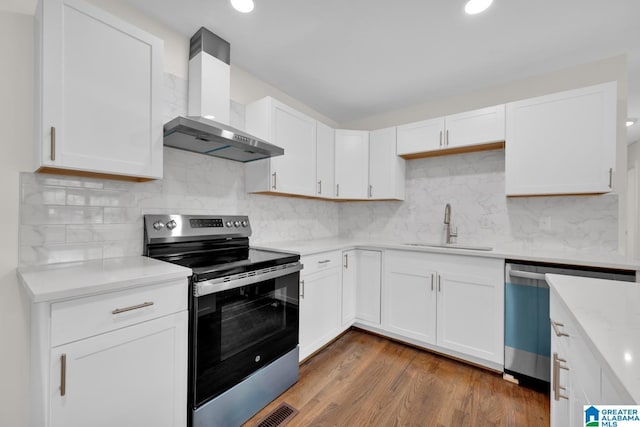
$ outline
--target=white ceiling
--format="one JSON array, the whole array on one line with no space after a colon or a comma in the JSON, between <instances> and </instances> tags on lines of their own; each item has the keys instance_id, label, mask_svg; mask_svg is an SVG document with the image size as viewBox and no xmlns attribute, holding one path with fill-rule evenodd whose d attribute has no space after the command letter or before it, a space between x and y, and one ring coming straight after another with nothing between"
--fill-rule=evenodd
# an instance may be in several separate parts
<instances>
[{"instance_id":1,"label":"white ceiling","mask_svg":"<svg viewBox=\"0 0 640 427\"><path fill-rule=\"evenodd\" d=\"M464 0L255 0L255 10L249 14L241 14L232 9L228 0L124 0L139 9L189 37L203 25L232 44L232 62L339 123L344 123L377 114L485 88L555 70L624 53L629 57L629 94L628 117L640 117L640 0L495 0L491 8L483 14L470 16L463 13ZM640 120L630 131L630 141L640 140Z\"/></svg>"},{"instance_id":2,"label":"white ceiling","mask_svg":"<svg viewBox=\"0 0 640 427\"><path fill-rule=\"evenodd\" d=\"M126 0L137 8L189 36L203 25L230 42L232 46L232 62L336 121L342 123L397 109L525 78L534 75L623 53L629 54L630 95L629 116L640 118L640 0L496 0L487 12L472 17L463 13L464 0L255 0L255 10L249 14L241 14L232 9L228 0Z\"/></svg>"}]
</instances>

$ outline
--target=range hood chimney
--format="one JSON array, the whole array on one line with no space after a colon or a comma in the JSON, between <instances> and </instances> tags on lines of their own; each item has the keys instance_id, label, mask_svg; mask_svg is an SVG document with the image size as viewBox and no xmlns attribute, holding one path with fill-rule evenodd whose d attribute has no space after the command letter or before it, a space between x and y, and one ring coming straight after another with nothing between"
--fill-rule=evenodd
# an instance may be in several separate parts
<instances>
[{"instance_id":1,"label":"range hood chimney","mask_svg":"<svg viewBox=\"0 0 640 427\"><path fill-rule=\"evenodd\" d=\"M284 154L283 149L230 126L230 44L203 27L195 33L190 42L188 109L188 117L179 116L164 125L164 145L193 152L244 162L257 160Z\"/></svg>"}]
</instances>

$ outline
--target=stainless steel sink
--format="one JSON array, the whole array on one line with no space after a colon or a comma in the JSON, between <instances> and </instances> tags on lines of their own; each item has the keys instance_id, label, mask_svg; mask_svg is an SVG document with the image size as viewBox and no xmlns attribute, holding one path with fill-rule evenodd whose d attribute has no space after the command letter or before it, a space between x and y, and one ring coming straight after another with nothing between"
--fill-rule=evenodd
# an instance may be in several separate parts
<instances>
[{"instance_id":1,"label":"stainless steel sink","mask_svg":"<svg viewBox=\"0 0 640 427\"><path fill-rule=\"evenodd\" d=\"M490 251L494 249L492 247L482 246L467 245L452 243L453 244L437 243L406 243L406 245L414 246L419 247L447 248L452 249L459 249L481 251Z\"/></svg>"}]
</instances>

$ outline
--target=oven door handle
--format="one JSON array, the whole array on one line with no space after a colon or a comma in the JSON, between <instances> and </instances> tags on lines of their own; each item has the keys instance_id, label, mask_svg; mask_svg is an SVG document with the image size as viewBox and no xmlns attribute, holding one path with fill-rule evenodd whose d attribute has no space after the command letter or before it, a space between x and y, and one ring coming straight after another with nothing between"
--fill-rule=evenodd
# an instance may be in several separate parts
<instances>
[{"instance_id":1,"label":"oven door handle","mask_svg":"<svg viewBox=\"0 0 640 427\"><path fill-rule=\"evenodd\" d=\"M198 297L210 294L253 284L281 277L301 271L304 266L299 262L283 265L245 273L213 279L208 281L196 282L194 288L194 296Z\"/></svg>"}]
</instances>

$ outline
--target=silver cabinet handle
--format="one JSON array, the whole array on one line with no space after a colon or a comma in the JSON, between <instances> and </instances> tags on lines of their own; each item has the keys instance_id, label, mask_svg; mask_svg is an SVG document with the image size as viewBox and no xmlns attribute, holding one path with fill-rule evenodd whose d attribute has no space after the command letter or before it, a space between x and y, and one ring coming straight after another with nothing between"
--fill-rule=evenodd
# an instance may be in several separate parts
<instances>
[{"instance_id":1,"label":"silver cabinet handle","mask_svg":"<svg viewBox=\"0 0 640 427\"><path fill-rule=\"evenodd\" d=\"M272 189L275 190L276 190L277 186L277 173L275 172L273 173L272 174L272 182L273 180Z\"/></svg>"},{"instance_id":2,"label":"silver cabinet handle","mask_svg":"<svg viewBox=\"0 0 640 427\"><path fill-rule=\"evenodd\" d=\"M344 264L344 268L347 269L348 269L348 254L345 254L344 257L345 262Z\"/></svg>"},{"instance_id":3,"label":"silver cabinet handle","mask_svg":"<svg viewBox=\"0 0 640 427\"><path fill-rule=\"evenodd\" d=\"M305 282L306 281L302 280L300 282L300 297L304 299L304 286Z\"/></svg>"},{"instance_id":4,"label":"silver cabinet handle","mask_svg":"<svg viewBox=\"0 0 640 427\"><path fill-rule=\"evenodd\" d=\"M561 363L566 363L566 359L559 358L557 353L553 353L553 386L554 400L567 399L568 401L569 396L561 394L561 390L566 391L566 387L561 386L559 379L560 369L569 371L569 368L566 366L562 366Z\"/></svg>"},{"instance_id":5,"label":"silver cabinet handle","mask_svg":"<svg viewBox=\"0 0 640 427\"><path fill-rule=\"evenodd\" d=\"M143 303L123 308L117 308L112 311L112 315L118 314L143 308L154 305L154 302L145 302Z\"/></svg>"},{"instance_id":6,"label":"silver cabinet handle","mask_svg":"<svg viewBox=\"0 0 640 427\"><path fill-rule=\"evenodd\" d=\"M322 194L322 182L320 179L318 182L318 194Z\"/></svg>"},{"instance_id":7,"label":"silver cabinet handle","mask_svg":"<svg viewBox=\"0 0 640 427\"><path fill-rule=\"evenodd\" d=\"M339 184L336 184L336 197L339 197Z\"/></svg>"},{"instance_id":8,"label":"silver cabinet handle","mask_svg":"<svg viewBox=\"0 0 640 427\"><path fill-rule=\"evenodd\" d=\"M431 274L431 291L435 290L434 289L434 274Z\"/></svg>"},{"instance_id":9,"label":"silver cabinet handle","mask_svg":"<svg viewBox=\"0 0 640 427\"><path fill-rule=\"evenodd\" d=\"M55 155L56 149L56 128L53 126L51 126L50 131L50 146L51 152L50 157L51 161L55 161L56 157Z\"/></svg>"},{"instance_id":10,"label":"silver cabinet handle","mask_svg":"<svg viewBox=\"0 0 640 427\"><path fill-rule=\"evenodd\" d=\"M372 198L372 185L369 185L369 198Z\"/></svg>"},{"instance_id":11,"label":"silver cabinet handle","mask_svg":"<svg viewBox=\"0 0 640 427\"><path fill-rule=\"evenodd\" d=\"M612 188L612 178L613 170L611 167L609 170L609 185L608 183L609 188Z\"/></svg>"},{"instance_id":12,"label":"silver cabinet handle","mask_svg":"<svg viewBox=\"0 0 640 427\"><path fill-rule=\"evenodd\" d=\"M444 132L440 131L439 136L439 146L442 147L443 143L443 133Z\"/></svg>"},{"instance_id":13,"label":"silver cabinet handle","mask_svg":"<svg viewBox=\"0 0 640 427\"><path fill-rule=\"evenodd\" d=\"M449 145L449 130L446 130L445 145L446 146L448 147Z\"/></svg>"},{"instance_id":14,"label":"silver cabinet handle","mask_svg":"<svg viewBox=\"0 0 640 427\"><path fill-rule=\"evenodd\" d=\"M441 277L438 273L437 278L438 292L441 292Z\"/></svg>"},{"instance_id":15,"label":"silver cabinet handle","mask_svg":"<svg viewBox=\"0 0 640 427\"><path fill-rule=\"evenodd\" d=\"M65 396L66 394L66 354L61 354L60 359L61 364L60 377L60 396Z\"/></svg>"},{"instance_id":16,"label":"silver cabinet handle","mask_svg":"<svg viewBox=\"0 0 640 427\"><path fill-rule=\"evenodd\" d=\"M564 336L569 337L570 335L564 332L560 331L559 327L564 327L564 324L555 322L556 321L551 320L550 322L553 329L556 335L556 336L560 337Z\"/></svg>"},{"instance_id":17,"label":"silver cabinet handle","mask_svg":"<svg viewBox=\"0 0 640 427\"><path fill-rule=\"evenodd\" d=\"M332 261L328 259L326 260L318 261L318 264L325 264L330 262Z\"/></svg>"}]
</instances>

